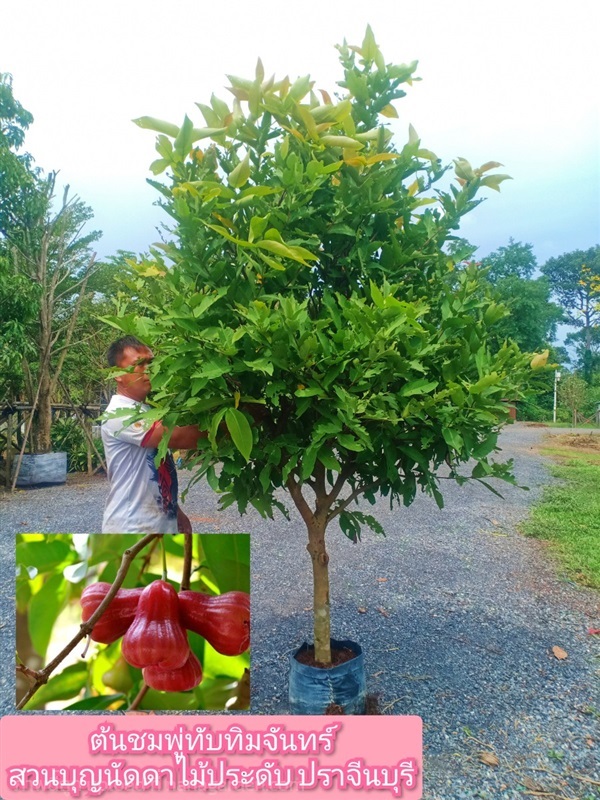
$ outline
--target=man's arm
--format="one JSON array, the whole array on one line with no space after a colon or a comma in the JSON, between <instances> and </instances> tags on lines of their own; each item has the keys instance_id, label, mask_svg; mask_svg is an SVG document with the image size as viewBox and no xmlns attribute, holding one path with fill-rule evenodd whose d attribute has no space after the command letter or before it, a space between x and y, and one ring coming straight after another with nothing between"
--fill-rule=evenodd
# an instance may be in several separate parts
<instances>
[{"instance_id":1,"label":"man's arm","mask_svg":"<svg viewBox=\"0 0 600 800\"><path fill-rule=\"evenodd\" d=\"M191 425L186 426L178 426L173 429L169 438L168 444L171 449L196 449L199 440L207 437L207 433L200 430L197 426ZM161 422L155 422L145 435L142 441L142 446L150 448L158 446L166 430L164 426Z\"/></svg>"}]
</instances>

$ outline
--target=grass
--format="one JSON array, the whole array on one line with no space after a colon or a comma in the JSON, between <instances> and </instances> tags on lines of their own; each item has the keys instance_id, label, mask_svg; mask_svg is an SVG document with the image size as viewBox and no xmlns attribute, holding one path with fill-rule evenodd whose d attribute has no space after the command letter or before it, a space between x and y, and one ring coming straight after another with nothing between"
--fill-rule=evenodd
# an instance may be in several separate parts
<instances>
[{"instance_id":1,"label":"grass","mask_svg":"<svg viewBox=\"0 0 600 800\"><path fill-rule=\"evenodd\" d=\"M600 434L552 436L552 444L545 447L541 452L554 458L557 462L551 469L552 474L559 479L561 483L547 487L540 503L533 508L530 518L521 526L526 535L546 540L569 576L581 584L600 589Z\"/></svg>"}]
</instances>

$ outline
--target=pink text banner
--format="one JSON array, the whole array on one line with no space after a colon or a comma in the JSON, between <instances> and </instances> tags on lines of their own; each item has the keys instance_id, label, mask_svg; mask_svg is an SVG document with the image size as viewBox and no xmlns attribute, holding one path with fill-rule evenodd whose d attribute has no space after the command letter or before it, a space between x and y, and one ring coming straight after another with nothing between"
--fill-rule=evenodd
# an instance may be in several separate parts
<instances>
[{"instance_id":1,"label":"pink text banner","mask_svg":"<svg viewBox=\"0 0 600 800\"><path fill-rule=\"evenodd\" d=\"M25 800L56 797L124 799L185 797L188 792L203 792L217 797L262 798L268 793L309 798L348 798L367 791L374 798L404 798L418 800L422 797L422 720L414 716L202 716L129 715L116 717L88 716L40 716L5 717L0 720L0 750L1 796L4 800Z\"/></svg>"}]
</instances>

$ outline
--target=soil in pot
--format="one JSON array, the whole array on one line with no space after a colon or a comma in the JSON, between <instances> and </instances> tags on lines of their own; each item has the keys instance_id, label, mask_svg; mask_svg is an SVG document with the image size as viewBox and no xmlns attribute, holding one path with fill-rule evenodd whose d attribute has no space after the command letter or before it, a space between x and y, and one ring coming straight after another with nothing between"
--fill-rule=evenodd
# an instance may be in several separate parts
<instances>
[{"instance_id":1,"label":"soil in pot","mask_svg":"<svg viewBox=\"0 0 600 800\"><path fill-rule=\"evenodd\" d=\"M314 645L309 645L306 649L302 650L296 654L295 658L300 663L318 668L329 668L346 662L356 657L356 652L347 647L337 648L332 648L331 653L332 661L331 665L315 660L314 651L315 653Z\"/></svg>"}]
</instances>

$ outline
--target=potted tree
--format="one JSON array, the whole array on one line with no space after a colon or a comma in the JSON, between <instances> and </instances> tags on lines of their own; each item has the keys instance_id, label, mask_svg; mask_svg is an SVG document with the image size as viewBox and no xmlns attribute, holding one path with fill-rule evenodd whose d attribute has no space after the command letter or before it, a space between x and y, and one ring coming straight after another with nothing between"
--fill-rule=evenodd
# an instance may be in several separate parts
<instances>
[{"instance_id":1,"label":"potted tree","mask_svg":"<svg viewBox=\"0 0 600 800\"><path fill-rule=\"evenodd\" d=\"M14 482L19 486L46 483L62 483L66 480L67 452L53 452L51 439L52 405L56 400L65 359L72 344L82 303L86 294L89 279L94 269L95 254L91 252L91 245L100 235L96 230L83 236L81 229L92 217L91 209L77 198L70 198L66 187L58 208L54 208L56 172L45 177L35 176L35 203L25 210L29 213L9 230L8 245L15 274L29 280L36 286L39 316L27 327L30 357L23 360L24 385L32 409L28 428L31 432L31 452L25 455L26 434L20 456L15 462Z\"/></svg>"},{"instance_id":2,"label":"potted tree","mask_svg":"<svg viewBox=\"0 0 600 800\"><path fill-rule=\"evenodd\" d=\"M387 65L368 27L361 47L340 46L341 95L315 94L313 81L266 78L260 60L252 80L229 76L232 104L213 96L208 104L198 104L207 126L199 129L186 117L181 127L145 116L136 123L159 133L153 173L168 171L166 182L153 181L174 224L173 238L138 263L133 289L144 287L147 310L108 319L110 323L157 346L153 382L157 410L166 425L197 423L210 435L187 460L196 480L204 478L220 493L223 507L236 503L242 513L252 504L264 518L287 511L276 492L285 488L306 525L314 588L314 642L311 662L325 674L333 667L326 532L335 524L355 543L364 524L380 532L377 521L354 504L361 496L373 503L377 493L408 506L422 489L443 505L438 476L487 483L488 477L511 479L509 465L492 462L499 428L508 418L502 397L516 397L530 361L511 343L492 351L487 332L506 312L486 294L476 265L463 265L460 248L447 249L462 216L478 205L477 193L484 187L496 189L507 176L495 173L495 161L475 169L464 159L455 160L456 183L445 185L446 169L410 126L407 141L395 146L389 122L398 116L393 103L404 95L403 85L412 83L417 64ZM359 712L360 703L335 696L334 703ZM458 465L471 460L469 470L458 473Z\"/></svg>"}]
</instances>

